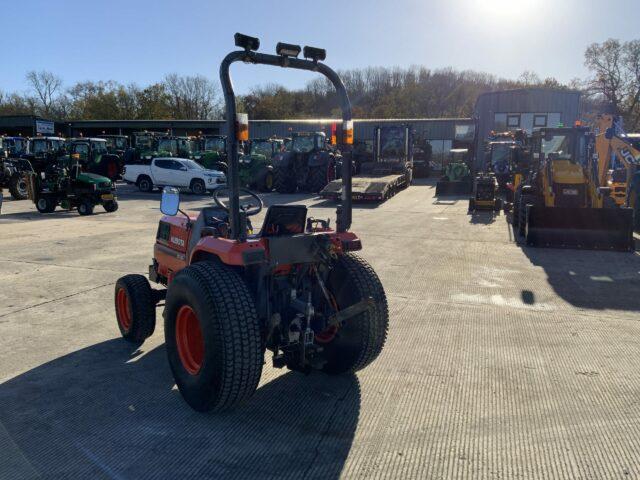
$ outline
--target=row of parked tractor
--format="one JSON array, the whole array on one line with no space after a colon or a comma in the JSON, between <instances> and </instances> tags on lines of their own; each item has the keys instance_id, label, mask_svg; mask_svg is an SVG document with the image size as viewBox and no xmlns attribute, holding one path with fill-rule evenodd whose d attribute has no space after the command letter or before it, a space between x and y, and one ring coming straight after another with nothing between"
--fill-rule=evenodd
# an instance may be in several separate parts
<instances>
[{"instance_id":1,"label":"row of parked tractor","mask_svg":"<svg viewBox=\"0 0 640 480\"><path fill-rule=\"evenodd\" d=\"M469 212L480 210L500 211L504 208L511 211L511 219L516 235L528 246L538 246L630 251L635 251L634 230L640 231L640 147L637 140L625 133L618 117L606 114L596 116L592 125L585 126L578 122L571 127L540 128L529 134L523 130L494 133L487 139L483 165L473 178L468 164L463 161L449 163L445 169L448 173L437 185L437 195L472 193L469 203Z\"/></svg>"},{"instance_id":2,"label":"row of parked tractor","mask_svg":"<svg viewBox=\"0 0 640 480\"><path fill-rule=\"evenodd\" d=\"M220 135L175 136L164 133L144 131L134 133L131 137L120 135L104 135L66 139L52 136L24 137L0 137L0 187L7 188L15 199L31 198L41 213L51 213L58 206L64 209L77 209L80 214L91 214L96 205L103 205L106 211L115 211L118 207L114 182L121 180L136 185L143 193L168 186L187 189L198 195L209 193L226 184L228 145L228 137ZM263 192L274 191L285 194L300 192L318 194L324 198L338 201L341 195L342 154L335 144L335 134L329 137L323 132L297 132L286 138L258 138L236 143L239 151L239 176L241 186ZM413 132L409 125L376 127L371 150L364 141L352 152L353 200L383 201L409 185L413 176ZM422 154L416 166L423 175L428 171L428 161Z\"/></svg>"}]
</instances>

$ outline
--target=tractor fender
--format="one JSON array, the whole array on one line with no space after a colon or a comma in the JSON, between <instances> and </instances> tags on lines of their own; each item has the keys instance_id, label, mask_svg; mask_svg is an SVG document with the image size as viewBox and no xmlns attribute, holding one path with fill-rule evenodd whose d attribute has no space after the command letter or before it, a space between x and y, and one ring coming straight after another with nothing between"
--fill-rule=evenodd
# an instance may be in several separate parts
<instances>
[{"instance_id":1,"label":"tractor fender","mask_svg":"<svg viewBox=\"0 0 640 480\"><path fill-rule=\"evenodd\" d=\"M272 164L274 168L286 168L290 167L293 163L295 156L295 152L279 152L272 157Z\"/></svg>"},{"instance_id":2,"label":"tractor fender","mask_svg":"<svg viewBox=\"0 0 640 480\"><path fill-rule=\"evenodd\" d=\"M313 153L309 158L308 163L308 167L324 167L328 166L333 156L329 152L323 151Z\"/></svg>"}]
</instances>

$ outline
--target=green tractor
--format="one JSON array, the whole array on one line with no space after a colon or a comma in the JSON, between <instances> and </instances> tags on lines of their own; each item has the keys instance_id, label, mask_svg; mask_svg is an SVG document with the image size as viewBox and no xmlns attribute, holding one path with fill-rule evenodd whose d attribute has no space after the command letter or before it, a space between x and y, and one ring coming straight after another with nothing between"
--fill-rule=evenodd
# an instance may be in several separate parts
<instances>
[{"instance_id":1,"label":"green tractor","mask_svg":"<svg viewBox=\"0 0 640 480\"><path fill-rule=\"evenodd\" d=\"M194 148L190 158L194 160L207 169L222 171L225 175L227 171L227 155L226 151L227 147L227 140L226 136L218 135L203 135L198 138L197 146Z\"/></svg>"},{"instance_id":2,"label":"green tractor","mask_svg":"<svg viewBox=\"0 0 640 480\"><path fill-rule=\"evenodd\" d=\"M246 150L248 153L239 157L239 175L241 184L251 189L258 190L262 192L269 192L273 190L274 179L271 159L275 154L284 150L284 140L275 138L267 138L265 139L254 139L249 142Z\"/></svg>"},{"instance_id":3,"label":"green tractor","mask_svg":"<svg viewBox=\"0 0 640 480\"><path fill-rule=\"evenodd\" d=\"M25 177L25 173L29 171L28 164L21 157L26 151L27 139L20 137L10 137L0 136L0 193L3 188L8 188L13 199L18 200L22 200L27 198L27 191Z\"/></svg>"},{"instance_id":4,"label":"green tractor","mask_svg":"<svg viewBox=\"0 0 640 480\"><path fill-rule=\"evenodd\" d=\"M78 155L84 170L90 173L109 178L112 182L120 177L122 172L122 164L119 156L108 152L107 141L103 138L97 138L81 137L68 140L66 147L67 151L71 156Z\"/></svg>"},{"instance_id":5,"label":"green tractor","mask_svg":"<svg viewBox=\"0 0 640 480\"><path fill-rule=\"evenodd\" d=\"M33 159L31 163L31 171L27 178L27 188L29 196L40 213L52 213L59 206L66 210L77 208L79 215L92 215L96 205L102 205L106 212L115 212L118 208L115 184L109 178L92 173L83 170L81 153L73 153L70 155L41 157Z\"/></svg>"},{"instance_id":6,"label":"green tractor","mask_svg":"<svg viewBox=\"0 0 640 480\"><path fill-rule=\"evenodd\" d=\"M159 157L168 157L172 156L171 151L160 149L160 138L166 138L166 133L142 131L132 133L132 145L126 151L124 155L124 164L138 164L149 165L154 158ZM163 148L170 147L170 142L163 142Z\"/></svg>"}]
</instances>

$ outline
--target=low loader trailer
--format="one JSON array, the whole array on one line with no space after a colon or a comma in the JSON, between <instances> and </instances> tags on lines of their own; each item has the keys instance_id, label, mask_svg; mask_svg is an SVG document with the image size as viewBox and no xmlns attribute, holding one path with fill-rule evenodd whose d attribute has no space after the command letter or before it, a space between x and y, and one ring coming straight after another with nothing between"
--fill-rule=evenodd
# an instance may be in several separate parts
<instances>
[{"instance_id":1,"label":"low loader trailer","mask_svg":"<svg viewBox=\"0 0 640 480\"><path fill-rule=\"evenodd\" d=\"M412 151L412 132L409 126L392 126L388 127L376 127L374 135L375 140L373 161L362 163L360 169L360 173L352 178L352 192L351 197L353 201L359 201L382 202L409 186L412 179L413 156ZM342 198L342 181L338 179L329 183L320 193L321 198L338 201Z\"/></svg>"}]
</instances>

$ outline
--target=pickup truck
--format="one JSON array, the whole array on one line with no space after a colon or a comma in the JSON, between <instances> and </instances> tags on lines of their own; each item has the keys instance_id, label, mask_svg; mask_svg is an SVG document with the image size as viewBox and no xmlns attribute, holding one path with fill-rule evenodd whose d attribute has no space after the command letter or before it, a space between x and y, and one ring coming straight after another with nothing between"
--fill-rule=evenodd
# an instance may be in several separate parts
<instances>
[{"instance_id":1,"label":"pickup truck","mask_svg":"<svg viewBox=\"0 0 640 480\"><path fill-rule=\"evenodd\" d=\"M193 160L170 157L159 157L152 160L150 165L126 164L123 174L123 179L128 183L135 184L143 192L151 192L155 187L170 186L181 188L188 188L194 193L199 195L204 194L209 190L213 190L226 183L226 175L219 171L205 169Z\"/></svg>"}]
</instances>

